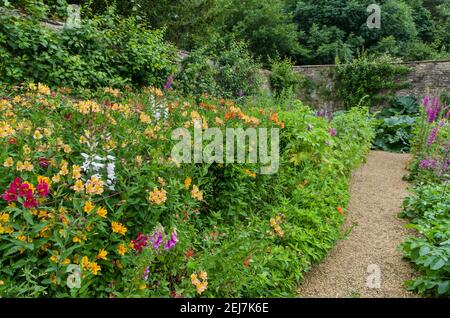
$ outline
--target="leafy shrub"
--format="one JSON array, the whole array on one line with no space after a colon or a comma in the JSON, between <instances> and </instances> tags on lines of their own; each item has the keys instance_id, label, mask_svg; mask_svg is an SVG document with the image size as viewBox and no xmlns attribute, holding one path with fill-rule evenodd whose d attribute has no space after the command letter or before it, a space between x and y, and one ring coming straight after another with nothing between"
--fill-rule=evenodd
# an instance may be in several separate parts
<instances>
[{"instance_id":1,"label":"leafy shrub","mask_svg":"<svg viewBox=\"0 0 450 318\"><path fill-rule=\"evenodd\" d=\"M409 150L409 141L412 136L411 129L414 124L416 119L414 117L406 116L393 116L391 117L379 119L379 123L376 131L377 137L374 142L374 147L385 151L406 152Z\"/></svg>"},{"instance_id":2,"label":"leafy shrub","mask_svg":"<svg viewBox=\"0 0 450 318\"><path fill-rule=\"evenodd\" d=\"M55 31L40 24L41 17L34 14L24 18L1 13L0 24L0 74L3 82L15 84L27 81L43 81L53 86L90 87L137 85L155 85L161 87L169 75L174 72L174 50L170 45L164 42L162 31L150 31L142 25L137 24L135 18L120 19L113 14L106 15L90 20L85 20L79 28L65 28L60 31Z\"/></svg>"},{"instance_id":3,"label":"leafy shrub","mask_svg":"<svg viewBox=\"0 0 450 318\"><path fill-rule=\"evenodd\" d=\"M399 61L386 55L376 56L363 53L358 57L349 62L341 64L337 64L333 76L336 85L335 92L336 98L342 101L345 107L349 108L359 104L361 99L366 98L365 101L371 108L379 105L386 101L390 102L393 97L393 91L406 87L406 84L402 81L402 77L409 72L408 67L398 64L394 64Z\"/></svg>"},{"instance_id":4,"label":"leafy shrub","mask_svg":"<svg viewBox=\"0 0 450 318\"><path fill-rule=\"evenodd\" d=\"M416 279L407 282L408 289L416 291L423 295L436 296L434 295L446 296L450 296L450 223L449 219L450 213L450 204L448 199L448 186L443 184L437 184L435 185L426 185L418 186L414 191L414 196L407 198L404 204L404 215L413 219L413 223L409 227L416 230L421 234L421 237L415 237L407 239L401 246L401 248L407 258L416 265L422 275Z\"/></svg>"},{"instance_id":5,"label":"leafy shrub","mask_svg":"<svg viewBox=\"0 0 450 318\"><path fill-rule=\"evenodd\" d=\"M275 94L275 96L280 96L288 94L295 94L297 89L299 86L301 81L300 79L300 75L293 70L294 65L292 61L288 59L281 60L277 59L272 61L271 68L270 83L271 87Z\"/></svg>"},{"instance_id":6,"label":"leafy shrub","mask_svg":"<svg viewBox=\"0 0 450 318\"><path fill-rule=\"evenodd\" d=\"M182 93L186 95L192 94L193 95L207 93L214 96L221 96L230 98L253 94L259 90L259 70L260 66L253 58L247 50L247 45L243 42L232 41L228 43L222 40L218 40L195 50L186 58L182 61L181 68L175 79L175 87Z\"/></svg>"},{"instance_id":7,"label":"leafy shrub","mask_svg":"<svg viewBox=\"0 0 450 318\"><path fill-rule=\"evenodd\" d=\"M418 106L419 106L415 98L411 96L404 96L395 98L392 104L392 107L384 108L377 116L377 121L378 125L376 129L376 137L374 141L374 148L387 151L406 152L410 150L410 140L413 136L413 127L416 121L416 118L419 111Z\"/></svg>"}]
</instances>

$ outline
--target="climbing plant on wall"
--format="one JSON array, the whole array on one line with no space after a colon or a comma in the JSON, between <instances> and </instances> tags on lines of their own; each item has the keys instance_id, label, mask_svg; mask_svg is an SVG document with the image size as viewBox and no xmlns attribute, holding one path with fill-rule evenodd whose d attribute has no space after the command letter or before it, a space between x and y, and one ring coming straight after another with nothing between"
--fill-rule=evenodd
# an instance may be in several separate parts
<instances>
[{"instance_id":1,"label":"climbing plant on wall","mask_svg":"<svg viewBox=\"0 0 450 318\"><path fill-rule=\"evenodd\" d=\"M360 100L365 97L365 103L372 107L391 101L394 97L396 91L408 86L405 80L406 75L409 71L408 67L398 63L399 61L387 55L384 55L376 57L363 52L358 58L346 63L338 63L332 76L335 83L335 98L341 101L346 108L350 108L359 104Z\"/></svg>"}]
</instances>

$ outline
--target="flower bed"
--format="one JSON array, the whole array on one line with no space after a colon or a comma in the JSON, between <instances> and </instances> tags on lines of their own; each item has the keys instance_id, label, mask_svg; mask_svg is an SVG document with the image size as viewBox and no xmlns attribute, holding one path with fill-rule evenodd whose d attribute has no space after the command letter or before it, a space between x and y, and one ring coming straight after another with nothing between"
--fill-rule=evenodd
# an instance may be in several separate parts
<instances>
[{"instance_id":1,"label":"flower bed","mask_svg":"<svg viewBox=\"0 0 450 318\"><path fill-rule=\"evenodd\" d=\"M151 87L138 93L110 89L100 90L88 98L78 99L67 95L67 89L53 91L43 84L30 85L0 99L0 164L0 189L3 194L0 200L0 295L38 297L230 297L289 296L295 294L297 284L313 262L321 260L340 236L339 227L345 218L350 171L363 161L369 150L373 133L367 109L353 109L336 117L316 115L299 102L291 112L274 112L274 105L262 108L250 101L243 106L229 100L199 97L195 100L181 99ZM171 137L176 128L204 130L209 127L226 128L280 128L278 173L262 174L263 163L179 163L171 154L178 141Z\"/></svg>"},{"instance_id":2,"label":"flower bed","mask_svg":"<svg viewBox=\"0 0 450 318\"><path fill-rule=\"evenodd\" d=\"M405 200L402 215L411 219L410 227L418 231L421 236L408 238L400 247L405 256L415 265L421 274L415 279L407 282L407 288L426 296L450 296L450 196L448 187L450 160L449 156L450 138L450 128L448 119L450 111L446 105L440 103L437 97L432 100L425 96L423 105L421 122L417 124L413 149L415 155L411 167L411 179L414 183L413 194Z\"/></svg>"}]
</instances>

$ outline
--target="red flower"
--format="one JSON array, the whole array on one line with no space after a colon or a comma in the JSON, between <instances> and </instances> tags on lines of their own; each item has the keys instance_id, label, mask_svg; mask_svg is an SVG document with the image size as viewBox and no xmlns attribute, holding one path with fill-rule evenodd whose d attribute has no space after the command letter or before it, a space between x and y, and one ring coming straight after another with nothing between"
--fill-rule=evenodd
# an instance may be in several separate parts
<instances>
[{"instance_id":1,"label":"red flower","mask_svg":"<svg viewBox=\"0 0 450 318\"><path fill-rule=\"evenodd\" d=\"M22 182L21 178L17 177L19 178L17 178L11 183L9 188L13 191L15 192L19 189L22 184Z\"/></svg>"},{"instance_id":2,"label":"red flower","mask_svg":"<svg viewBox=\"0 0 450 318\"><path fill-rule=\"evenodd\" d=\"M16 144L17 142L15 138L11 137L9 140L9 143L12 144Z\"/></svg>"},{"instance_id":3,"label":"red flower","mask_svg":"<svg viewBox=\"0 0 450 318\"><path fill-rule=\"evenodd\" d=\"M132 241L134 249L138 250L139 254L140 253L142 252L142 248L146 246L148 241L149 237L145 235L142 235L142 233L139 233L136 239Z\"/></svg>"},{"instance_id":4,"label":"red flower","mask_svg":"<svg viewBox=\"0 0 450 318\"><path fill-rule=\"evenodd\" d=\"M22 184L22 182L20 178L16 178L9 186L8 188L2 196L2 198L8 202L8 203L11 202L17 201L18 196L17 195L17 191L21 188Z\"/></svg>"},{"instance_id":5,"label":"red flower","mask_svg":"<svg viewBox=\"0 0 450 318\"><path fill-rule=\"evenodd\" d=\"M47 197L49 193L49 186L46 182L40 181L36 188L36 189L38 193L41 197Z\"/></svg>"},{"instance_id":6,"label":"red flower","mask_svg":"<svg viewBox=\"0 0 450 318\"><path fill-rule=\"evenodd\" d=\"M243 263L246 268L249 268L250 266L251 257L249 256L247 256Z\"/></svg>"},{"instance_id":7,"label":"red flower","mask_svg":"<svg viewBox=\"0 0 450 318\"><path fill-rule=\"evenodd\" d=\"M337 210L339 214L344 215L344 211L342 207L339 206L335 209Z\"/></svg>"},{"instance_id":8,"label":"red flower","mask_svg":"<svg viewBox=\"0 0 450 318\"><path fill-rule=\"evenodd\" d=\"M188 249L190 250L187 250L185 254L186 260L189 260L193 255L194 257L194 251L192 249Z\"/></svg>"},{"instance_id":9,"label":"red flower","mask_svg":"<svg viewBox=\"0 0 450 318\"><path fill-rule=\"evenodd\" d=\"M37 202L33 196L27 196L23 204L25 208L31 209L39 207Z\"/></svg>"},{"instance_id":10,"label":"red flower","mask_svg":"<svg viewBox=\"0 0 450 318\"><path fill-rule=\"evenodd\" d=\"M32 197L33 195L33 191L27 183L24 183L20 185L19 192L19 196L24 197Z\"/></svg>"},{"instance_id":11,"label":"red flower","mask_svg":"<svg viewBox=\"0 0 450 318\"><path fill-rule=\"evenodd\" d=\"M12 192L10 192L7 190L2 196L3 199L9 203L9 202L13 202L17 201L17 194Z\"/></svg>"},{"instance_id":12,"label":"red flower","mask_svg":"<svg viewBox=\"0 0 450 318\"><path fill-rule=\"evenodd\" d=\"M42 168L48 168L49 164L49 161L45 158L42 157L38 159L39 165Z\"/></svg>"}]
</instances>

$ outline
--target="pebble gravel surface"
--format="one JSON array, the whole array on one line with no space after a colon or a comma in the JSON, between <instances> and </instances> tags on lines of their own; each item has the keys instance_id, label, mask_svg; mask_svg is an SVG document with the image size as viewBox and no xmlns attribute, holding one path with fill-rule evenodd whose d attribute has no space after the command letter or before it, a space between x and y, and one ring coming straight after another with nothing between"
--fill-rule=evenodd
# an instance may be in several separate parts
<instances>
[{"instance_id":1,"label":"pebble gravel surface","mask_svg":"<svg viewBox=\"0 0 450 318\"><path fill-rule=\"evenodd\" d=\"M314 265L310 272L306 273L299 291L299 297L319 298L375 298L379 297L396 298L417 297L405 289L403 281L413 278L415 274L411 266L402 256L397 247L408 236L415 234L404 227L409 221L398 218L404 198L408 195L408 183L401 178L407 173L406 168L410 155L391 153L379 151L373 151L369 154L366 164L354 172L351 182L351 198L347 213L347 219L342 231L352 229L346 239L341 240L324 260L318 265Z\"/></svg>"}]
</instances>

